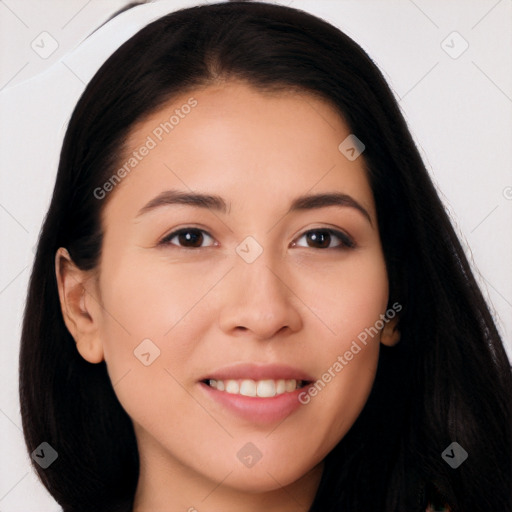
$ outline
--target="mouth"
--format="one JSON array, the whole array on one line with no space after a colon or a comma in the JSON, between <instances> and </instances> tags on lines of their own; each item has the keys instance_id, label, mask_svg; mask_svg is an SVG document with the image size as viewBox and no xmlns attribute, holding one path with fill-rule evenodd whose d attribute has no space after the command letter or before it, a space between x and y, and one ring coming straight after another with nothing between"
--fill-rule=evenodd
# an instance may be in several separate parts
<instances>
[{"instance_id":1,"label":"mouth","mask_svg":"<svg viewBox=\"0 0 512 512\"><path fill-rule=\"evenodd\" d=\"M208 386L219 391L234 395L239 395L248 397L269 398L284 394L293 392L307 386L312 383L306 380L288 379L281 379L266 379L262 380L244 379L204 379L202 382Z\"/></svg>"},{"instance_id":2,"label":"mouth","mask_svg":"<svg viewBox=\"0 0 512 512\"><path fill-rule=\"evenodd\" d=\"M301 408L300 396L304 389L314 383L314 378L302 369L283 364L253 363L237 363L212 370L207 374L202 376L198 383L205 397L220 414L226 414L254 425L268 425L278 423L297 412L296 417L302 418L309 412Z\"/></svg>"}]
</instances>

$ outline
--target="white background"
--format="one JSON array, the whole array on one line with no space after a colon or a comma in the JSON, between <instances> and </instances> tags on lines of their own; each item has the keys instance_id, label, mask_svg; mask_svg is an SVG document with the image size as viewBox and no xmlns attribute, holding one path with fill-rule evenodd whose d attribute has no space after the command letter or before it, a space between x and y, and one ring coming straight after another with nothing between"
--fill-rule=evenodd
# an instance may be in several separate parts
<instances>
[{"instance_id":1,"label":"white background","mask_svg":"<svg viewBox=\"0 0 512 512\"><path fill-rule=\"evenodd\" d=\"M413 0L382 1L374 0L284 0L277 2L306 10L329 20L358 42L380 66L392 87L447 208L465 244L485 294L491 304L508 350L512 352L512 0L461 0L455 1ZM41 1L0 0L0 226L1 230L0 299L1 370L0 419L0 512L52 512L61 510L38 481L30 466L23 440L18 399L18 359L20 328L26 291L39 229L49 204L66 123L81 92L100 64L125 40L145 24L167 12L201 1L161 0L125 12L90 35L128 0L61 0ZM41 53L59 45L53 54L42 58L31 46ZM468 43L467 51L453 59Z\"/></svg>"}]
</instances>

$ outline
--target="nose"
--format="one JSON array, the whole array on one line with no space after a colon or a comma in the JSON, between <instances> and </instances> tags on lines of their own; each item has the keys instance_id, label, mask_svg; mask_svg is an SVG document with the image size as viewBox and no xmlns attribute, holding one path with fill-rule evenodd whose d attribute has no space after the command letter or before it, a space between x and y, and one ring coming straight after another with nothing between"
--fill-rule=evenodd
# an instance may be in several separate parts
<instances>
[{"instance_id":1,"label":"nose","mask_svg":"<svg viewBox=\"0 0 512 512\"><path fill-rule=\"evenodd\" d=\"M254 262L249 264L240 259L230 274L229 286L224 289L223 296L219 299L223 301L220 310L220 328L227 334L240 336L244 333L249 337L260 340L268 340L278 335L284 335L299 331L302 327L302 318L300 312L297 308L301 301L293 292L293 283L288 283L287 275L276 265L271 262L262 255Z\"/></svg>"}]
</instances>

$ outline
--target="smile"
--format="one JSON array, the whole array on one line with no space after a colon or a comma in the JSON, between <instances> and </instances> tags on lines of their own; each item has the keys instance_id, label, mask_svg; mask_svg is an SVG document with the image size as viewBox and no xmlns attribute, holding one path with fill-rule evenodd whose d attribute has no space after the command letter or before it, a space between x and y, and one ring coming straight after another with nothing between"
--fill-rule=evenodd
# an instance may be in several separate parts
<instances>
[{"instance_id":1,"label":"smile","mask_svg":"<svg viewBox=\"0 0 512 512\"><path fill-rule=\"evenodd\" d=\"M289 393L301 388L307 384L307 381L292 379L267 379L263 380L243 379L233 380L235 379L221 380L209 379L204 382L213 389L231 394L250 397L269 398L286 393Z\"/></svg>"}]
</instances>

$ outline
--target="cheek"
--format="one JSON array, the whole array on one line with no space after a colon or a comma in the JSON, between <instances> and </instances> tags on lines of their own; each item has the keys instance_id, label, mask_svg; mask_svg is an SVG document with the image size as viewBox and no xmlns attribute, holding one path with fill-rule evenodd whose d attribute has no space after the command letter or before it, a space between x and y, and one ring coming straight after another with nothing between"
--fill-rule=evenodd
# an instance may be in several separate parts
<instances>
[{"instance_id":1,"label":"cheek","mask_svg":"<svg viewBox=\"0 0 512 512\"><path fill-rule=\"evenodd\" d=\"M340 263L329 263L325 265L315 265L315 269L309 268L296 277L296 292L312 310L323 325L325 333L323 344L327 343L331 350L340 349L347 340L355 339L360 333L374 324L386 310L389 290L386 266L380 250L374 250L350 257Z\"/></svg>"},{"instance_id":2,"label":"cheek","mask_svg":"<svg viewBox=\"0 0 512 512\"><path fill-rule=\"evenodd\" d=\"M302 283L298 292L316 316L318 328L321 333L314 343L307 345L305 359L317 362L316 384L301 396L301 401L316 419L317 439L321 441L318 451L327 454L352 426L366 403L376 375L380 343L380 332L383 326L381 315L385 314L388 300L388 281L385 263L380 252L376 252L366 257L351 261L344 266L340 265L337 271L330 269L314 274L314 281L304 278L297 283Z\"/></svg>"},{"instance_id":3,"label":"cheek","mask_svg":"<svg viewBox=\"0 0 512 512\"><path fill-rule=\"evenodd\" d=\"M170 375L183 373L183 368L188 368L204 336L205 331L215 320L215 313L211 307L205 307L206 301L202 299L223 274L222 269L206 273L185 271L177 266L167 265L126 265L118 259L116 265L104 265L102 287L103 310L101 332L105 359L111 380L114 385L122 381L126 384L115 388L121 402L129 408L130 404L148 400L143 390L156 390L169 385ZM137 383L127 391L127 381Z\"/></svg>"},{"instance_id":4,"label":"cheek","mask_svg":"<svg viewBox=\"0 0 512 512\"><path fill-rule=\"evenodd\" d=\"M208 291L219 279L222 274L222 269L210 272L192 272L182 266L174 265L159 261L148 264L140 260L140 265L124 265L120 262L110 271L103 271L106 276L101 285L104 292L103 296L106 312L104 325L105 343L112 349L120 343L114 333L121 333L121 339L129 337L130 341L134 346L146 338L157 340L168 340L176 326L188 323L193 316L195 306Z\"/></svg>"},{"instance_id":5,"label":"cheek","mask_svg":"<svg viewBox=\"0 0 512 512\"><path fill-rule=\"evenodd\" d=\"M193 373L190 368L205 336L206 329L215 319L214 311L207 300L200 300L219 279L217 271L208 273L186 272L177 266L160 264L124 266L119 260L109 273L105 264L103 273L105 277L102 283L104 308L103 322L101 333L109 376L118 399L132 420L147 432L158 433L165 439L172 430L173 442L179 445L180 436L186 432L189 437L202 424L196 419L205 413L185 390Z\"/></svg>"}]
</instances>

